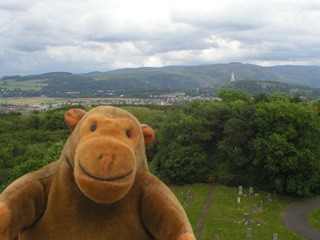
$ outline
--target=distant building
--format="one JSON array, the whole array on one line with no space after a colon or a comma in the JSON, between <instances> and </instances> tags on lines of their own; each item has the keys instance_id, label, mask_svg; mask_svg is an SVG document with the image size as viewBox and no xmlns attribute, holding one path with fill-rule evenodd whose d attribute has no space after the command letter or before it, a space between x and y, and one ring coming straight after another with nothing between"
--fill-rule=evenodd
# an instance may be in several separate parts
<instances>
[{"instance_id":1,"label":"distant building","mask_svg":"<svg viewBox=\"0 0 320 240\"><path fill-rule=\"evenodd\" d=\"M234 72L232 72L231 75L231 82L235 82L236 81Z\"/></svg>"}]
</instances>

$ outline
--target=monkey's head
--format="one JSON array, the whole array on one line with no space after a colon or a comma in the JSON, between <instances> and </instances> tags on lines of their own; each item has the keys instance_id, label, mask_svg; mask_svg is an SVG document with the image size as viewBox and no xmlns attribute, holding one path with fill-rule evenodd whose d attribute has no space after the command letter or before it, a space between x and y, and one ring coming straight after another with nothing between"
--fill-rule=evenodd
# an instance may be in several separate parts
<instances>
[{"instance_id":1,"label":"monkey's head","mask_svg":"<svg viewBox=\"0 0 320 240\"><path fill-rule=\"evenodd\" d=\"M105 107L97 107L88 112L80 109L70 109L65 116L65 120L68 127L73 131L67 142L65 149L69 163L73 166L75 182L84 195L98 203L112 203L117 201L126 195L132 186L135 180L136 172L142 168L146 168L145 145L151 144L155 138L155 134L152 128L146 125L141 125L137 119L128 112L119 108L103 106Z\"/></svg>"}]
</instances>

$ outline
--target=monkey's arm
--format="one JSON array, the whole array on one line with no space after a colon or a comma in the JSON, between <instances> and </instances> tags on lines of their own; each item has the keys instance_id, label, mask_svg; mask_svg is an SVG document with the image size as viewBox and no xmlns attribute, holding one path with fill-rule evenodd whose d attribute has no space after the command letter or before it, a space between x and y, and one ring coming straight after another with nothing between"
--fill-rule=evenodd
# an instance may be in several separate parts
<instances>
[{"instance_id":1,"label":"monkey's arm","mask_svg":"<svg viewBox=\"0 0 320 240\"><path fill-rule=\"evenodd\" d=\"M176 198L173 194L164 184L154 177L152 176L147 185L143 196L142 205L142 217L145 225L149 231L156 239L161 240L195 240L192 229L184 210Z\"/></svg>"},{"instance_id":2,"label":"monkey's arm","mask_svg":"<svg viewBox=\"0 0 320 240\"><path fill-rule=\"evenodd\" d=\"M44 210L46 205L46 194L51 179L55 170L55 162L39 170L25 175L21 177L8 186L0 195L0 240L8 240L14 238L21 230L30 226L40 217Z\"/></svg>"}]
</instances>

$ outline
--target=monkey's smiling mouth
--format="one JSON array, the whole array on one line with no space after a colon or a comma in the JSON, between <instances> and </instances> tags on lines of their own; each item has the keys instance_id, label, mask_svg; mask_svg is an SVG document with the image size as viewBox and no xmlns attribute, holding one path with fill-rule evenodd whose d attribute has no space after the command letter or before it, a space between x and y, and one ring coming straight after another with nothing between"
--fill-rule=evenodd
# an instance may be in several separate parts
<instances>
[{"instance_id":1,"label":"monkey's smiling mouth","mask_svg":"<svg viewBox=\"0 0 320 240\"><path fill-rule=\"evenodd\" d=\"M131 170L127 173L121 176L112 178L99 178L92 175L85 170L82 166L79 160L79 166L82 172L87 176L95 180L106 182L111 182L125 178L130 175L133 171Z\"/></svg>"}]
</instances>

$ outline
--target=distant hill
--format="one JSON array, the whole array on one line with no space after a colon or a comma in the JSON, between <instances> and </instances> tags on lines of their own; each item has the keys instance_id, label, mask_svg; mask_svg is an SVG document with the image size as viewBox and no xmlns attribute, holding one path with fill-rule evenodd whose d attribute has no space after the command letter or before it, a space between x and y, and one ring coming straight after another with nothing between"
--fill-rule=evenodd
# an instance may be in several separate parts
<instances>
[{"instance_id":1,"label":"distant hill","mask_svg":"<svg viewBox=\"0 0 320 240\"><path fill-rule=\"evenodd\" d=\"M233 63L228 64L203 65L197 66L174 66L159 68L147 68L125 69L116 70L116 71L94 73L87 75L94 78L96 80L103 80L108 81L117 80L121 82L126 81L135 80L147 87L154 84L158 87L167 88L199 88L216 87L230 80L233 71L238 79L267 80L272 81L278 81L282 79L276 75L270 70L264 67L249 64ZM319 72L320 74L320 67Z\"/></svg>"},{"instance_id":2,"label":"distant hill","mask_svg":"<svg viewBox=\"0 0 320 240\"><path fill-rule=\"evenodd\" d=\"M77 96L104 96L108 93L116 91L145 91L156 90L161 91L165 90L186 89L195 89L216 88L230 81L232 71L235 75L237 82L240 80L253 80L294 84L297 86L290 88L299 93L298 86L304 86L320 88L320 66L284 66L264 67L252 64L232 63L227 64L223 64L192 66L171 66L159 68L134 68L122 69L105 72L94 72L82 74L74 74L62 72L44 73L46 74L23 76L4 76L0 82L0 88L5 85L10 86L9 80L16 79L11 84L19 87L19 82L23 81L42 80L43 85L41 90L41 94L54 97L61 96L68 94L77 94ZM282 89L278 83L278 87L266 87L261 89ZM270 85L270 83L265 83L261 85ZM309 91L307 88L302 91Z\"/></svg>"},{"instance_id":3,"label":"distant hill","mask_svg":"<svg viewBox=\"0 0 320 240\"><path fill-rule=\"evenodd\" d=\"M216 89L216 93L217 92L222 89L232 89L230 88L244 90L253 95L257 94L258 93L269 93L280 92L285 93L291 95L298 95L306 97L320 98L320 89L297 85L278 82L268 81L245 80L238 80L240 81L230 82L230 81L222 85Z\"/></svg>"},{"instance_id":4,"label":"distant hill","mask_svg":"<svg viewBox=\"0 0 320 240\"><path fill-rule=\"evenodd\" d=\"M320 88L320 67L318 66L299 66L285 65L283 66L279 66L269 67L270 70L279 77L279 81L287 83L303 85L307 86Z\"/></svg>"},{"instance_id":5,"label":"distant hill","mask_svg":"<svg viewBox=\"0 0 320 240\"><path fill-rule=\"evenodd\" d=\"M162 82L162 87L171 87L176 86L188 88L197 87L216 87L230 80L232 71L234 73L237 80L243 80L274 81L312 87L320 88L320 66L308 66L290 65L266 67L251 64L233 63L227 64L204 65L196 66L173 66L158 68L146 68L124 69L106 72L97 72L86 75L97 80L102 80L109 81L117 79L121 82L126 80L139 79L141 83L152 85L152 84L161 82L162 77L167 80L167 83Z\"/></svg>"}]
</instances>

